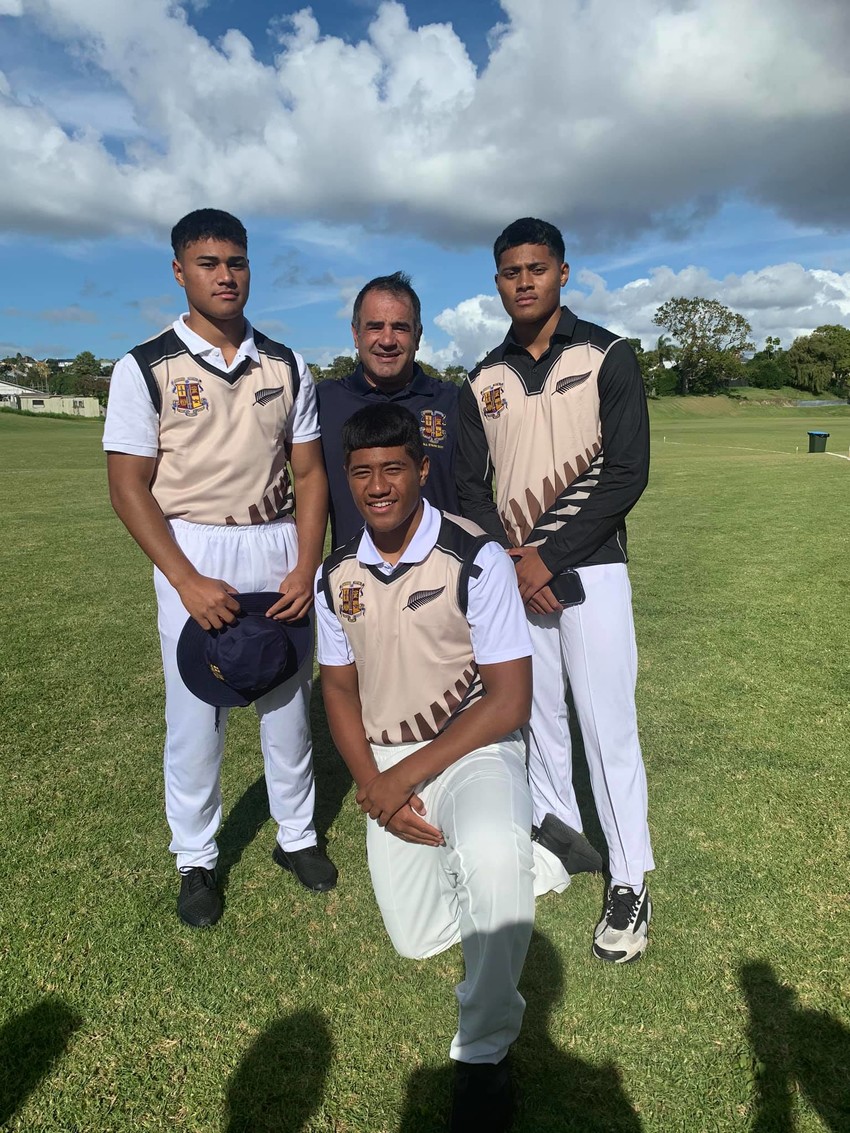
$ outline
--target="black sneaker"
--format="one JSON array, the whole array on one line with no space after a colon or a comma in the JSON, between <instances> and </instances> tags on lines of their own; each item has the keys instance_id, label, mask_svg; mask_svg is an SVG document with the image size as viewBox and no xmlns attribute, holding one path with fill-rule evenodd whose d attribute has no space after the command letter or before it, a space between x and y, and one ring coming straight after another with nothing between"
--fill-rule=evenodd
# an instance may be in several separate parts
<instances>
[{"instance_id":1,"label":"black sneaker","mask_svg":"<svg viewBox=\"0 0 850 1133\"><path fill-rule=\"evenodd\" d=\"M272 856L275 863L285 870L291 872L302 885L311 890L322 892L332 890L337 884L338 870L325 853L317 845L294 851L284 851L278 842L274 848Z\"/></svg>"},{"instance_id":2,"label":"black sneaker","mask_svg":"<svg viewBox=\"0 0 850 1133\"><path fill-rule=\"evenodd\" d=\"M202 927L214 925L222 916L222 902L217 887L215 871L199 866L180 871L182 876L177 908L179 917L183 923L193 927Z\"/></svg>"},{"instance_id":3,"label":"black sneaker","mask_svg":"<svg viewBox=\"0 0 850 1133\"><path fill-rule=\"evenodd\" d=\"M561 860L568 874L573 875L583 872L597 873L603 869L603 861L601 856L583 834L575 830L551 813L547 813L539 828L533 827L531 837Z\"/></svg>"},{"instance_id":4,"label":"black sneaker","mask_svg":"<svg viewBox=\"0 0 850 1133\"><path fill-rule=\"evenodd\" d=\"M648 941L648 925L651 919L652 907L647 888L645 884L639 895L629 886L609 886L602 918L595 928L592 950L594 955L603 960L620 964L639 960L646 949Z\"/></svg>"},{"instance_id":5,"label":"black sneaker","mask_svg":"<svg viewBox=\"0 0 850 1133\"><path fill-rule=\"evenodd\" d=\"M507 1056L499 1064L456 1062L451 1114L448 1133L476 1133L480 1130L490 1133L506 1133L513 1123L515 1100L514 1090Z\"/></svg>"}]
</instances>

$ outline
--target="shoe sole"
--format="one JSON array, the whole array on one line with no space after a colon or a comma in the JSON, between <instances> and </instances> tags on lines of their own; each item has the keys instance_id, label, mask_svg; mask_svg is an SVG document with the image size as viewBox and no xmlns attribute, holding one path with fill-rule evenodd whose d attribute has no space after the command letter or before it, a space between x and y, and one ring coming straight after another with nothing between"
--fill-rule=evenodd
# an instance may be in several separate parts
<instances>
[{"instance_id":1,"label":"shoe sole","mask_svg":"<svg viewBox=\"0 0 850 1133\"><path fill-rule=\"evenodd\" d=\"M592 952L595 957L606 962L622 965L639 961L646 950L648 943L648 939L644 938L641 944L630 953L629 951L615 951L603 949L594 943L592 947Z\"/></svg>"},{"instance_id":2,"label":"shoe sole","mask_svg":"<svg viewBox=\"0 0 850 1133\"><path fill-rule=\"evenodd\" d=\"M583 872L594 874L601 872L604 867L603 859L583 833L574 830L553 814L547 814L538 830L536 841L560 859L570 877ZM553 834L554 838L549 838L549 831ZM541 829L545 823L547 830Z\"/></svg>"},{"instance_id":3,"label":"shoe sole","mask_svg":"<svg viewBox=\"0 0 850 1133\"><path fill-rule=\"evenodd\" d=\"M336 887L337 881L335 880L331 883L318 886L312 886L305 883L298 875L286 857L286 852L277 844L272 853L272 859L278 866L292 875L298 883L309 892L328 892L332 890Z\"/></svg>"}]
</instances>

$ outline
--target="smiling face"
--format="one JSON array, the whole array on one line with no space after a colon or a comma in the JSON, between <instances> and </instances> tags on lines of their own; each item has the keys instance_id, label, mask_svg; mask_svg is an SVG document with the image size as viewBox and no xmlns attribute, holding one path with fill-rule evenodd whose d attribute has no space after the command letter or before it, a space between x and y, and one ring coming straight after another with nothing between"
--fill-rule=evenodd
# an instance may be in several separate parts
<instances>
[{"instance_id":1,"label":"smiling face","mask_svg":"<svg viewBox=\"0 0 850 1133\"><path fill-rule=\"evenodd\" d=\"M228 241L205 239L186 245L181 251L179 259L173 261L174 276L180 286L184 288L189 308L190 326L202 319L216 325L241 317L248 298L250 286L250 271L246 249L238 244Z\"/></svg>"},{"instance_id":2,"label":"smiling face","mask_svg":"<svg viewBox=\"0 0 850 1133\"><path fill-rule=\"evenodd\" d=\"M391 392L402 388L412 380L415 355L421 335L410 300L406 297L399 297L390 292L375 289L364 296L357 325L352 324L352 333L367 380L380 389Z\"/></svg>"},{"instance_id":3,"label":"smiling face","mask_svg":"<svg viewBox=\"0 0 850 1133\"><path fill-rule=\"evenodd\" d=\"M376 545L380 548L391 546L395 548L403 546L418 524L422 512L421 489L427 480L429 465L427 456L419 463L402 446L354 449L346 463L346 474L355 504L369 527Z\"/></svg>"},{"instance_id":4,"label":"smiling face","mask_svg":"<svg viewBox=\"0 0 850 1133\"><path fill-rule=\"evenodd\" d=\"M497 288L504 307L514 325L543 325L560 309L560 291L569 278L569 266L565 263L559 263L555 255L545 244L525 244L504 250L499 260L498 269L495 279Z\"/></svg>"}]
</instances>

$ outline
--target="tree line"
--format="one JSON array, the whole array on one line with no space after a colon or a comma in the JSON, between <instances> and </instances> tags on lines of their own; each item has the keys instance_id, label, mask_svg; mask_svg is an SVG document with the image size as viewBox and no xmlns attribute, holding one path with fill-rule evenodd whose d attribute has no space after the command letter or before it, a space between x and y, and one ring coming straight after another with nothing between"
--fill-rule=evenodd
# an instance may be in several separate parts
<instances>
[{"instance_id":1,"label":"tree line","mask_svg":"<svg viewBox=\"0 0 850 1133\"><path fill-rule=\"evenodd\" d=\"M715 299L673 297L659 307L652 320L662 331L652 349L645 349L639 338L628 339L636 351L647 396L651 397L716 394L739 385L768 389L791 387L814 394L847 397L850 392L850 328L833 324L820 326L810 334L797 337L788 349L784 349L778 337L768 336L762 349L755 350L749 321ZM98 360L90 351L83 351L68 366L60 367L57 359L35 360L19 354L0 360L0 377L49 393L96 397L105 406L108 396L111 363ZM326 368L310 362L309 368L316 381L337 380L351 373L358 362L351 355L338 355ZM427 363L419 362L426 374L462 385L467 372L462 366L452 365L441 371Z\"/></svg>"},{"instance_id":2,"label":"tree line","mask_svg":"<svg viewBox=\"0 0 850 1133\"><path fill-rule=\"evenodd\" d=\"M316 382L327 380L336 380L346 377L353 372L357 365L357 358L349 355L337 355L326 368L314 363L308 363L308 367ZM450 381L458 385L462 384L466 377L467 371L463 366L457 365L448 366L442 371L425 362L418 360L420 367L427 375L438 379Z\"/></svg>"},{"instance_id":3,"label":"tree line","mask_svg":"<svg viewBox=\"0 0 850 1133\"><path fill-rule=\"evenodd\" d=\"M676 297L665 302L656 311L652 321L668 333L659 335L654 349L644 350L639 339L629 339L636 351L648 396L716 394L732 387L743 385L766 389L793 388L819 395L826 394L847 397L850 392L850 329L840 325L829 324L818 327L810 334L797 337L786 351L778 337L768 336L762 349L755 351L750 323L743 316L714 299Z\"/></svg>"}]
</instances>

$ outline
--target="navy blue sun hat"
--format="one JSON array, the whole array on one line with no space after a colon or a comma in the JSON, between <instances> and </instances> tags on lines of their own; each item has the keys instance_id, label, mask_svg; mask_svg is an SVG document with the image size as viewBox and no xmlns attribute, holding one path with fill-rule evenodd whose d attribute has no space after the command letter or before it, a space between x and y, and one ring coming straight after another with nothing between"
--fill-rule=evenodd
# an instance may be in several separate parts
<instances>
[{"instance_id":1,"label":"navy blue sun hat","mask_svg":"<svg viewBox=\"0 0 850 1133\"><path fill-rule=\"evenodd\" d=\"M204 630L192 617L188 618L179 638L177 649L178 670L187 688L201 700L216 707L247 706L294 676L312 651L313 634L310 620L305 617L296 622L285 623L265 616L267 611L282 596L275 592L233 594L241 606L235 622L218 630Z\"/></svg>"}]
</instances>

